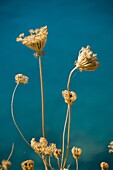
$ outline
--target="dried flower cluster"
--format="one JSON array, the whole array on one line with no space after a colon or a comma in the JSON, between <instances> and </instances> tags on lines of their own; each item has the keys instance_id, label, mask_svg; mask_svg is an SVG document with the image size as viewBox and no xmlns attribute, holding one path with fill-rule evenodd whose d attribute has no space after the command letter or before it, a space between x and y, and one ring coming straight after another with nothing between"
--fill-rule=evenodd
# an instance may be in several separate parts
<instances>
[{"instance_id":1,"label":"dried flower cluster","mask_svg":"<svg viewBox=\"0 0 113 170\"><path fill-rule=\"evenodd\" d=\"M77 147L73 147L71 151L72 151L72 154L75 159L81 158L80 157L82 153L82 149Z\"/></svg>"},{"instance_id":2,"label":"dried flower cluster","mask_svg":"<svg viewBox=\"0 0 113 170\"><path fill-rule=\"evenodd\" d=\"M27 84L28 82L28 77L22 74L18 74L15 76L15 80L17 84Z\"/></svg>"},{"instance_id":3,"label":"dried flower cluster","mask_svg":"<svg viewBox=\"0 0 113 170\"><path fill-rule=\"evenodd\" d=\"M90 71L97 70L95 69L99 66L99 62L97 60L97 54L95 54L90 50L90 46L88 45L85 49L83 46L79 52L78 59L75 63L76 67L81 71L86 70L86 71Z\"/></svg>"},{"instance_id":4,"label":"dried flower cluster","mask_svg":"<svg viewBox=\"0 0 113 170\"><path fill-rule=\"evenodd\" d=\"M62 94L66 103L69 104L71 104L72 105L77 98L77 96L75 92L67 90L63 90L65 91L62 91Z\"/></svg>"},{"instance_id":5,"label":"dried flower cluster","mask_svg":"<svg viewBox=\"0 0 113 170\"><path fill-rule=\"evenodd\" d=\"M37 141L36 143L35 138L32 138L31 142L31 146L34 150L34 151L40 155L53 155L51 154L55 155L55 157L59 157L60 149L59 151L56 147L56 144L52 143L48 146L48 141L43 137L41 137L38 143ZM57 149L58 153L56 151ZM57 153L57 156L56 155Z\"/></svg>"},{"instance_id":6,"label":"dried flower cluster","mask_svg":"<svg viewBox=\"0 0 113 170\"><path fill-rule=\"evenodd\" d=\"M34 30L33 29L29 30L30 34L29 36L24 37L24 33L21 33L17 39L15 40L19 42L20 42L25 45L29 48L30 48L35 51L36 51L35 57L36 55L37 57L42 54L43 54L43 51L42 50L46 43L48 33L47 26L43 26L45 27L41 27L39 30L38 28Z\"/></svg>"},{"instance_id":7,"label":"dried flower cluster","mask_svg":"<svg viewBox=\"0 0 113 170\"><path fill-rule=\"evenodd\" d=\"M100 165L101 169L104 170L108 170L109 166L108 163L104 162L103 161Z\"/></svg>"},{"instance_id":8,"label":"dried flower cluster","mask_svg":"<svg viewBox=\"0 0 113 170\"><path fill-rule=\"evenodd\" d=\"M2 165L0 165L0 170L6 170L11 166L11 162L8 160L2 160Z\"/></svg>"},{"instance_id":9,"label":"dried flower cluster","mask_svg":"<svg viewBox=\"0 0 113 170\"><path fill-rule=\"evenodd\" d=\"M113 151L113 142L112 140L108 146L109 149L110 147L109 152L110 153L112 153Z\"/></svg>"},{"instance_id":10,"label":"dried flower cluster","mask_svg":"<svg viewBox=\"0 0 113 170\"><path fill-rule=\"evenodd\" d=\"M34 161L30 160L27 160L21 163L21 165L22 169L25 170L34 170Z\"/></svg>"}]
</instances>

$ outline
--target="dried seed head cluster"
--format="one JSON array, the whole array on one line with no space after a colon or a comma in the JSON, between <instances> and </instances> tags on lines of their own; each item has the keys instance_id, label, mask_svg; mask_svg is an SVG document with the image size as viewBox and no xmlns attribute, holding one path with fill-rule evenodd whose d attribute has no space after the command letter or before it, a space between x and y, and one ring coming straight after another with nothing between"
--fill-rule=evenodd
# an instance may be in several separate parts
<instances>
[{"instance_id":1,"label":"dried seed head cluster","mask_svg":"<svg viewBox=\"0 0 113 170\"><path fill-rule=\"evenodd\" d=\"M80 157L82 153L82 149L77 147L73 147L71 151L72 151L72 154L75 159L81 158Z\"/></svg>"},{"instance_id":2,"label":"dried seed head cluster","mask_svg":"<svg viewBox=\"0 0 113 170\"><path fill-rule=\"evenodd\" d=\"M83 46L79 52L78 59L75 63L76 67L81 71L83 70L90 71L97 70L95 69L99 66L99 62L97 62L97 54L95 54L90 50L90 46L88 45L85 49Z\"/></svg>"},{"instance_id":3,"label":"dried seed head cluster","mask_svg":"<svg viewBox=\"0 0 113 170\"><path fill-rule=\"evenodd\" d=\"M28 77L22 74L18 74L15 76L15 80L17 84L27 84L28 82Z\"/></svg>"},{"instance_id":4,"label":"dried seed head cluster","mask_svg":"<svg viewBox=\"0 0 113 170\"><path fill-rule=\"evenodd\" d=\"M109 152L110 153L112 153L113 151L113 141L111 142L110 143L108 146L109 149L110 147Z\"/></svg>"},{"instance_id":5,"label":"dried seed head cluster","mask_svg":"<svg viewBox=\"0 0 113 170\"><path fill-rule=\"evenodd\" d=\"M20 42L25 45L29 48L35 51L36 51L35 57L36 55L37 57L42 54L43 54L42 48L43 49L46 43L48 33L47 26L43 26L45 27L42 27L39 29L32 30L34 29L29 30L30 34L29 36L24 37L24 33L20 34L18 38L16 38L16 41Z\"/></svg>"},{"instance_id":6,"label":"dried seed head cluster","mask_svg":"<svg viewBox=\"0 0 113 170\"><path fill-rule=\"evenodd\" d=\"M108 170L109 166L108 163L104 162L103 161L100 165L101 169L104 170Z\"/></svg>"},{"instance_id":7,"label":"dried seed head cluster","mask_svg":"<svg viewBox=\"0 0 113 170\"><path fill-rule=\"evenodd\" d=\"M77 98L77 96L75 92L67 90L63 90L65 91L62 91L62 94L66 103L69 104L71 104L72 105Z\"/></svg>"},{"instance_id":8,"label":"dried seed head cluster","mask_svg":"<svg viewBox=\"0 0 113 170\"><path fill-rule=\"evenodd\" d=\"M6 170L11 166L11 162L7 160L2 160L2 165L0 165L0 170Z\"/></svg>"},{"instance_id":9,"label":"dried seed head cluster","mask_svg":"<svg viewBox=\"0 0 113 170\"><path fill-rule=\"evenodd\" d=\"M61 150L59 149L55 149L53 153L53 154L57 160L58 159L59 159L61 154Z\"/></svg>"},{"instance_id":10,"label":"dried seed head cluster","mask_svg":"<svg viewBox=\"0 0 113 170\"><path fill-rule=\"evenodd\" d=\"M56 148L56 144L52 143L48 146L48 144L47 140L43 137L41 137L38 143L37 141L36 143L35 138L32 138L31 142L31 146L34 150L34 151L40 155L52 155L54 152Z\"/></svg>"},{"instance_id":11,"label":"dried seed head cluster","mask_svg":"<svg viewBox=\"0 0 113 170\"><path fill-rule=\"evenodd\" d=\"M25 170L34 170L34 161L30 160L27 160L21 163L21 165L22 169Z\"/></svg>"}]
</instances>

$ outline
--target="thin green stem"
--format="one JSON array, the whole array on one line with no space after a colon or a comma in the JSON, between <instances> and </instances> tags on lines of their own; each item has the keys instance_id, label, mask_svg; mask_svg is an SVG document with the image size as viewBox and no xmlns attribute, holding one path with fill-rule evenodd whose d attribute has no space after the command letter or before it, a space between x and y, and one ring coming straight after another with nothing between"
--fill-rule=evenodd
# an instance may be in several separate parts
<instances>
[{"instance_id":1,"label":"thin green stem","mask_svg":"<svg viewBox=\"0 0 113 170\"><path fill-rule=\"evenodd\" d=\"M62 153L61 164L61 168L63 165L64 157L64 153L65 139L65 135L67 122L69 113L69 109L68 111L69 108L67 106L67 111L65 120L63 132L62 141Z\"/></svg>"},{"instance_id":2,"label":"thin green stem","mask_svg":"<svg viewBox=\"0 0 113 170\"><path fill-rule=\"evenodd\" d=\"M78 170L78 159L76 159L76 170Z\"/></svg>"},{"instance_id":3,"label":"thin green stem","mask_svg":"<svg viewBox=\"0 0 113 170\"><path fill-rule=\"evenodd\" d=\"M63 168L65 168L66 163L68 156L69 149L70 145L70 129L71 115L71 107L69 103L68 105L69 114L68 117L68 128L67 141L66 153L66 157L64 161Z\"/></svg>"},{"instance_id":4,"label":"thin green stem","mask_svg":"<svg viewBox=\"0 0 113 170\"><path fill-rule=\"evenodd\" d=\"M40 80L41 92L41 96L42 110L42 133L43 137L45 137L45 133L44 122L44 89L43 84L42 71L42 63L41 56L37 57L39 58L39 64L40 76Z\"/></svg>"},{"instance_id":5,"label":"thin green stem","mask_svg":"<svg viewBox=\"0 0 113 170\"><path fill-rule=\"evenodd\" d=\"M74 67L71 71L68 78L67 86L67 90L70 90L70 83L71 77L74 71L78 69L77 67Z\"/></svg>"},{"instance_id":6,"label":"thin green stem","mask_svg":"<svg viewBox=\"0 0 113 170\"><path fill-rule=\"evenodd\" d=\"M7 161L9 161L13 153L14 149L14 144L13 142L11 151L7 159Z\"/></svg>"},{"instance_id":7,"label":"thin green stem","mask_svg":"<svg viewBox=\"0 0 113 170\"><path fill-rule=\"evenodd\" d=\"M12 118L15 125L18 131L25 142L26 142L29 147L31 147L29 143L24 136L21 131L16 122L14 115L13 104L14 106L14 98L16 91L16 90L18 86L18 84L16 84L16 85L13 92L12 97L11 104L11 108Z\"/></svg>"}]
</instances>

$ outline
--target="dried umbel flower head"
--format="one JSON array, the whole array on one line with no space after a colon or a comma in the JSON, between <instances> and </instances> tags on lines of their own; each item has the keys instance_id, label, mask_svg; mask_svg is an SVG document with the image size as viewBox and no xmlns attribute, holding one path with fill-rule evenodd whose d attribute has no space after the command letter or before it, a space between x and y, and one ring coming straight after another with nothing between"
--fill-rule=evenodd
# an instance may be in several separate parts
<instances>
[{"instance_id":1,"label":"dried umbel flower head","mask_svg":"<svg viewBox=\"0 0 113 170\"><path fill-rule=\"evenodd\" d=\"M58 158L59 160L61 153L61 149L55 149L53 153L53 154L57 160Z\"/></svg>"},{"instance_id":2,"label":"dried umbel flower head","mask_svg":"<svg viewBox=\"0 0 113 170\"><path fill-rule=\"evenodd\" d=\"M37 141L36 143L35 138L32 138L31 142L31 146L34 150L34 151L40 155L41 154L45 155L49 154L47 155L52 155L54 151L56 148L56 144L53 143L48 146L47 145L48 143L46 139L41 137L38 143Z\"/></svg>"},{"instance_id":3,"label":"dried umbel flower head","mask_svg":"<svg viewBox=\"0 0 113 170\"><path fill-rule=\"evenodd\" d=\"M15 76L15 80L17 84L27 84L28 82L28 77L22 74L18 74Z\"/></svg>"},{"instance_id":4,"label":"dried umbel flower head","mask_svg":"<svg viewBox=\"0 0 113 170\"><path fill-rule=\"evenodd\" d=\"M67 90L63 90L65 91L62 91L62 94L66 103L69 104L71 104L72 105L77 98L77 96L75 92Z\"/></svg>"},{"instance_id":5,"label":"dried umbel flower head","mask_svg":"<svg viewBox=\"0 0 113 170\"><path fill-rule=\"evenodd\" d=\"M34 161L30 160L27 160L21 163L21 165L22 169L25 170L34 170Z\"/></svg>"},{"instance_id":6,"label":"dried umbel flower head","mask_svg":"<svg viewBox=\"0 0 113 170\"><path fill-rule=\"evenodd\" d=\"M108 170L109 166L108 163L104 162L103 161L100 165L101 169L104 170Z\"/></svg>"},{"instance_id":7,"label":"dried umbel flower head","mask_svg":"<svg viewBox=\"0 0 113 170\"><path fill-rule=\"evenodd\" d=\"M77 147L73 147L71 151L72 151L72 154L75 159L81 158L80 157L82 153L82 149Z\"/></svg>"},{"instance_id":8,"label":"dried umbel flower head","mask_svg":"<svg viewBox=\"0 0 113 170\"><path fill-rule=\"evenodd\" d=\"M108 146L109 149L110 147L109 152L110 153L112 153L113 151L113 142L112 140Z\"/></svg>"},{"instance_id":9,"label":"dried umbel flower head","mask_svg":"<svg viewBox=\"0 0 113 170\"><path fill-rule=\"evenodd\" d=\"M78 59L79 60L75 61L76 68L77 67L80 71L87 70L85 71L90 71L97 70L95 69L99 66L99 62L97 60L97 54L95 54L90 50L90 46L88 45L85 49L83 46L79 52Z\"/></svg>"},{"instance_id":10,"label":"dried umbel flower head","mask_svg":"<svg viewBox=\"0 0 113 170\"><path fill-rule=\"evenodd\" d=\"M2 170L6 170L11 166L11 162L8 160L2 160L2 164L1 168Z\"/></svg>"},{"instance_id":11,"label":"dried umbel flower head","mask_svg":"<svg viewBox=\"0 0 113 170\"><path fill-rule=\"evenodd\" d=\"M25 33L20 34L18 38L17 37L16 41L20 42L33 50L36 51L35 57L36 55L37 57L43 54L42 48L43 49L46 43L48 33L47 26L43 26L45 27L42 27L39 29L32 30L34 29L29 30L30 34L30 35L25 37L24 34Z\"/></svg>"}]
</instances>

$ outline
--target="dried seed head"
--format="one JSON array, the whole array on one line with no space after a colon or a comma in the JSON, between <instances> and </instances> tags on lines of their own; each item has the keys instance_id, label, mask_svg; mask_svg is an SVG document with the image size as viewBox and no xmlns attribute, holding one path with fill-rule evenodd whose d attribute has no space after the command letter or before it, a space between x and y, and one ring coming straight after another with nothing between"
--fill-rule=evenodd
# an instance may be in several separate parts
<instances>
[{"instance_id":1,"label":"dried seed head","mask_svg":"<svg viewBox=\"0 0 113 170\"><path fill-rule=\"evenodd\" d=\"M2 170L6 170L11 166L11 162L7 160L2 160Z\"/></svg>"},{"instance_id":2,"label":"dried seed head","mask_svg":"<svg viewBox=\"0 0 113 170\"><path fill-rule=\"evenodd\" d=\"M39 141L41 145L41 146L45 148L48 144L48 141L43 137L41 137Z\"/></svg>"},{"instance_id":3,"label":"dried seed head","mask_svg":"<svg viewBox=\"0 0 113 170\"><path fill-rule=\"evenodd\" d=\"M82 149L77 147L73 147L71 151L72 151L72 154L75 159L81 158L80 157L82 153Z\"/></svg>"},{"instance_id":4,"label":"dried seed head","mask_svg":"<svg viewBox=\"0 0 113 170\"><path fill-rule=\"evenodd\" d=\"M99 62L97 60L97 54L95 54L90 50L90 46L88 45L85 49L83 46L79 52L78 59L79 60L75 61L76 68L77 67L80 71L87 70L85 71L90 71L97 70L95 69L99 66Z\"/></svg>"},{"instance_id":5,"label":"dried seed head","mask_svg":"<svg viewBox=\"0 0 113 170\"><path fill-rule=\"evenodd\" d=\"M18 38L15 39L17 40L15 41L20 42L25 45L29 48L30 48L35 51L36 51L35 56L39 57L38 56L43 54L42 48L43 49L46 43L48 33L47 26L43 26L45 27L42 27L39 29L32 30L34 29L29 30L30 34L29 36L24 37L24 33L20 34Z\"/></svg>"},{"instance_id":6,"label":"dried seed head","mask_svg":"<svg viewBox=\"0 0 113 170\"><path fill-rule=\"evenodd\" d=\"M103 161L100 165L101 169L104 170L108 170L109 166L108 163L104 162Z\"/></svg>"},{"instance_id":7,"label":"dried seed head","mask_svg":"<svg viewBox=\"0 0 113 170\"><path fill-rule=\"evenodd\" d=\"M57 160L58 158L59 160L61 153L61 149L55 149L53 153L53 154Z\"/></svg>"},{"instance_id":8,"label":"dried seed head","mask_svg":"<svg viewBox=\"0 0 113 170\"><path fill-rule=\"evenodd\" d=\"M21 163L21 165L22 169L25 170L34 170L34 161L30 160L27 160Z\"/></svg>"},{"instance_id":9,"label":"dried seed head","mask_svg":"<svg viewBox=\"0 0 113 170\"><path fill-rule=\"evenodd\" d=\"M108 146L109 149L110 147L109 152L110 153L112 153L113 151L113 142L112 140Z\"/></svg>"},{"instance_id":10,"label":"dried seed head","mask_svg":"<svg viewBox=\"0 0 113 170\"><path fill-rule=\"evenodd\" d=\"M44 149L44 154L47 155L52 155L54 151L56 148L56 144L53 143L51 144Z\"/></svg>"},{"instance_id":11,"label":"dried seed head","mask_svg":"<svg viewBox=\"0 0 113 170\"><path fill-rule=\"evenodd\" d=\"M32 138L31 142L31 146L34 150L36 153L41 154L43 153L43 151L40 143L35 141L35 138Z\"/></svg>"},{"instance_id":12,"label":"dried seed head","mask_svg":"<svg viewBox=\"0 0 113 170\"><path fill-rule=\"evenodd\" d=\"M15 76L15 80L17 84L27 84L28 82L28 77L22 74L18 74Z\"/></svg>"},{"instance_id":13,"label":"dried seed head","mask_svg":"<svg viewBox=\"0 0 113 170\"><path fill-rule=\"evenodd\" d=\"M77 98L77 96L75 92L67 90L63 90L65 91L62 91L62 94L66 103L69 104L71 104L72 105Z\"/></svg>"}]
</instances>

